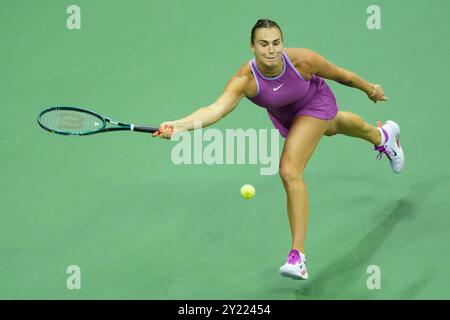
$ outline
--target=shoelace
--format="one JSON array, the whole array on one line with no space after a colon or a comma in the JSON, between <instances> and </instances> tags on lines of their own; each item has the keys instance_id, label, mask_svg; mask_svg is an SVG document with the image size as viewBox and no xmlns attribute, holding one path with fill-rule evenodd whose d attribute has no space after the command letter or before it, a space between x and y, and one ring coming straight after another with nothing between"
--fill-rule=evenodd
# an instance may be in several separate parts
<instances>
[{"instance_id":1,"label":"shoelace","mask_svg":"<svg viewBox=\"0 0 450 320\"><path fill-rule=\"evenodd\" d=\"M376 158L377 160L381 160L383 154L385 154L389 160L393 160L392 159L390 156L391 153L392 155L392 151L390 147L386 145L382 146L376 146L375 145L374 150L379 151L379 152Z\"/></svg>"},{"instance_id":2,"label":"shoelace","mask_svg":"<svg viewBox=\"0 0 450 320\"><path fill-rule=\"evenodd\" d=\"M381 160L383 153L386 155L389 160L393 160L392 159L390 156L391 153L392 155L392 151L390 147L385 144L386 145L380 146L374 146L374 150L379 152L376 158L377 160ZM377 121L377 127L382 128L382 124L381 121Z\"/></svg>"}]
</instances>

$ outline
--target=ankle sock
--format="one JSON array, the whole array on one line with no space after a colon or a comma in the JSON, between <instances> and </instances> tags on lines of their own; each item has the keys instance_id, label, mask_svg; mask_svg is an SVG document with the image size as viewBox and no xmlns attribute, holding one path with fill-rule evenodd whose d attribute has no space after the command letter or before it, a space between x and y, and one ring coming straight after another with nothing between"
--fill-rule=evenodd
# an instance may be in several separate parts
<instances>
[{"instance_id":1,"label":"ankle sock","mask_svg":"<svg viewBox=\"0 0 450 320\"><path fill-rule=\"evenodd\" d=\"M380 127L376 128L379 130L381 138L381 143L378 145L376 146L382 146L387 142L388 136L386 131Z\"/></svg>"}]
</instances>

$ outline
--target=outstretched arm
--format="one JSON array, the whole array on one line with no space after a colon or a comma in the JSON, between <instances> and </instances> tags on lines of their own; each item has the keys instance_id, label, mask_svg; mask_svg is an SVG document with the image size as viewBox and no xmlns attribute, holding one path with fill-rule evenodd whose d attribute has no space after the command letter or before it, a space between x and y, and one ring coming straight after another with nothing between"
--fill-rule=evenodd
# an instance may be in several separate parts
<instances>
[{"instance_id":1,"label":"outstretched arm","mask_svg":"<svg viewBox=\"0 0 450 320\"><path fill-rule=\"evenodd\" d=\"M335 65L318 54L310 50L307 50L307 59L305 59L305 63L311 74L316 74L321 77L335 81L347 86L357 88L365 92L370 99L374 102L381 101L387 101L387 97L384 96L384 92L380 85L371 83L365 80L356 74L350 71Z\"/></svg>"},{"instance_id":2,"label":"outstretched arm","mask_svg":"<svg viewBox=\"0 0 450 320\"><path fill-rule=\"evenodd\" d=\"M236 75L229 81L220 97L212 104L208 106L199 108L191 114L178 120L165 122L161 123L159 130L152 135L168 139L179 131L191 130L209 126L217 122L235 109L244 95L249 79L244 76Z\"/></svg>"}]
</instances>

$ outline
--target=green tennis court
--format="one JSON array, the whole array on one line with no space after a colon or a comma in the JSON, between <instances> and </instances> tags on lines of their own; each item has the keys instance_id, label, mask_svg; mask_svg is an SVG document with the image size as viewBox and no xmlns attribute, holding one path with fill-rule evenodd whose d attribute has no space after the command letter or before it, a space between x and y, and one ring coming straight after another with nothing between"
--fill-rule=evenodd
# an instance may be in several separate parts
<instances>
[{"instance_id":1,"label":"green tennis court","mask_svg":"<svg viewBox=\"0 0 450 320\"><path fill-rule=\"evenodd\" d=\"M425 2L387 1L284 0L280 1L133 0L127 1L4 0L0 5L0 36L2 40L0 55L1 156L0 215L0 299L450 299L450 257L448 251L450 223L450 143L448 138L450 47L450 2L442 0ZM44 108L55 105L81 106L119 120L152 125L181 117L213 102L236 70L253 56L249 47L250 29L258 18L273 18L283 29L285 47L306 47L318 52L331 61L383 86L389 102L373 104L362 92L328 81L342 110L355 112L371 123L393 119L401 125L406 164L402 174L393 175L385 158L378 162L370 144L343 136L324 137L305 171L310 201L307 247L309 281L295 281L280 277L277 271L290 248L290 236L283 187L279 175L260 175L261 164L175 165L170 158L175 142L136 133L108 133L85 137L67 137L48 134L37 125L36 116ZM265 111L244 100L234 112L213 127L223 132L227 129L272 129L272 125ZM375 3L381 9L381 29L369 30L367 8ZM369 266L378 266L381 273L381 289L368 289ZM68 266L79 266L81 289L68 289ZM66 9L73 4L80 8L80 29L68 29L71 14ZM256 196L248 201L241 197L238 190L247 183L256 187Z\"/></svg>"}]
</instances>

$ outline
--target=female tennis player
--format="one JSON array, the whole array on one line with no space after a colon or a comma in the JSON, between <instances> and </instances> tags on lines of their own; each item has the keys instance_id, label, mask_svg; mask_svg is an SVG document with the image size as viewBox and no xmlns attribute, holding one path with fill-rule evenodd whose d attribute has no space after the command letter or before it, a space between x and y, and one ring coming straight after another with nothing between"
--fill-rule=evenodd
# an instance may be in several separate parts
<instances>
[{"instance_id":1,"label":"female tennis player","mask_svg":"<svg viewBox=\"0 0 450 320\"><path fill-rule=\"evenodd\" d=\"M317 53L305 48L284 48L282 31L276 22L266 19L257 21L251 32L251 49L255 58L241 66L227 84L221 96L211 105L200 108L185 118L174 121L163 122L153 136L168 139L179 131L194 130L194 122L201 123L202 128L212 125L234 110L244 96L257 105L266 109L271 120L282 136L286 138L280 161L279 173L287 196L287 209L292 239L292 247L285 262L280 268L280 275L294 279L308 279L306 264L304 241L306 236L308 213L308 201L307 190L303 177L304 169L323 135L328 136L340 134L363 139L374 145L379 160L382 154L386 155L394 172L399 174L404 164L404 154L399 142L400 128L394 121L386 121L385 125L372 126L357 115L349 112L339 111L334 94L323 78L329 79L362 91L374 102L387 100L380 85L368 82L352 72L333 64Z\"/></svg>"}]
</instances>

